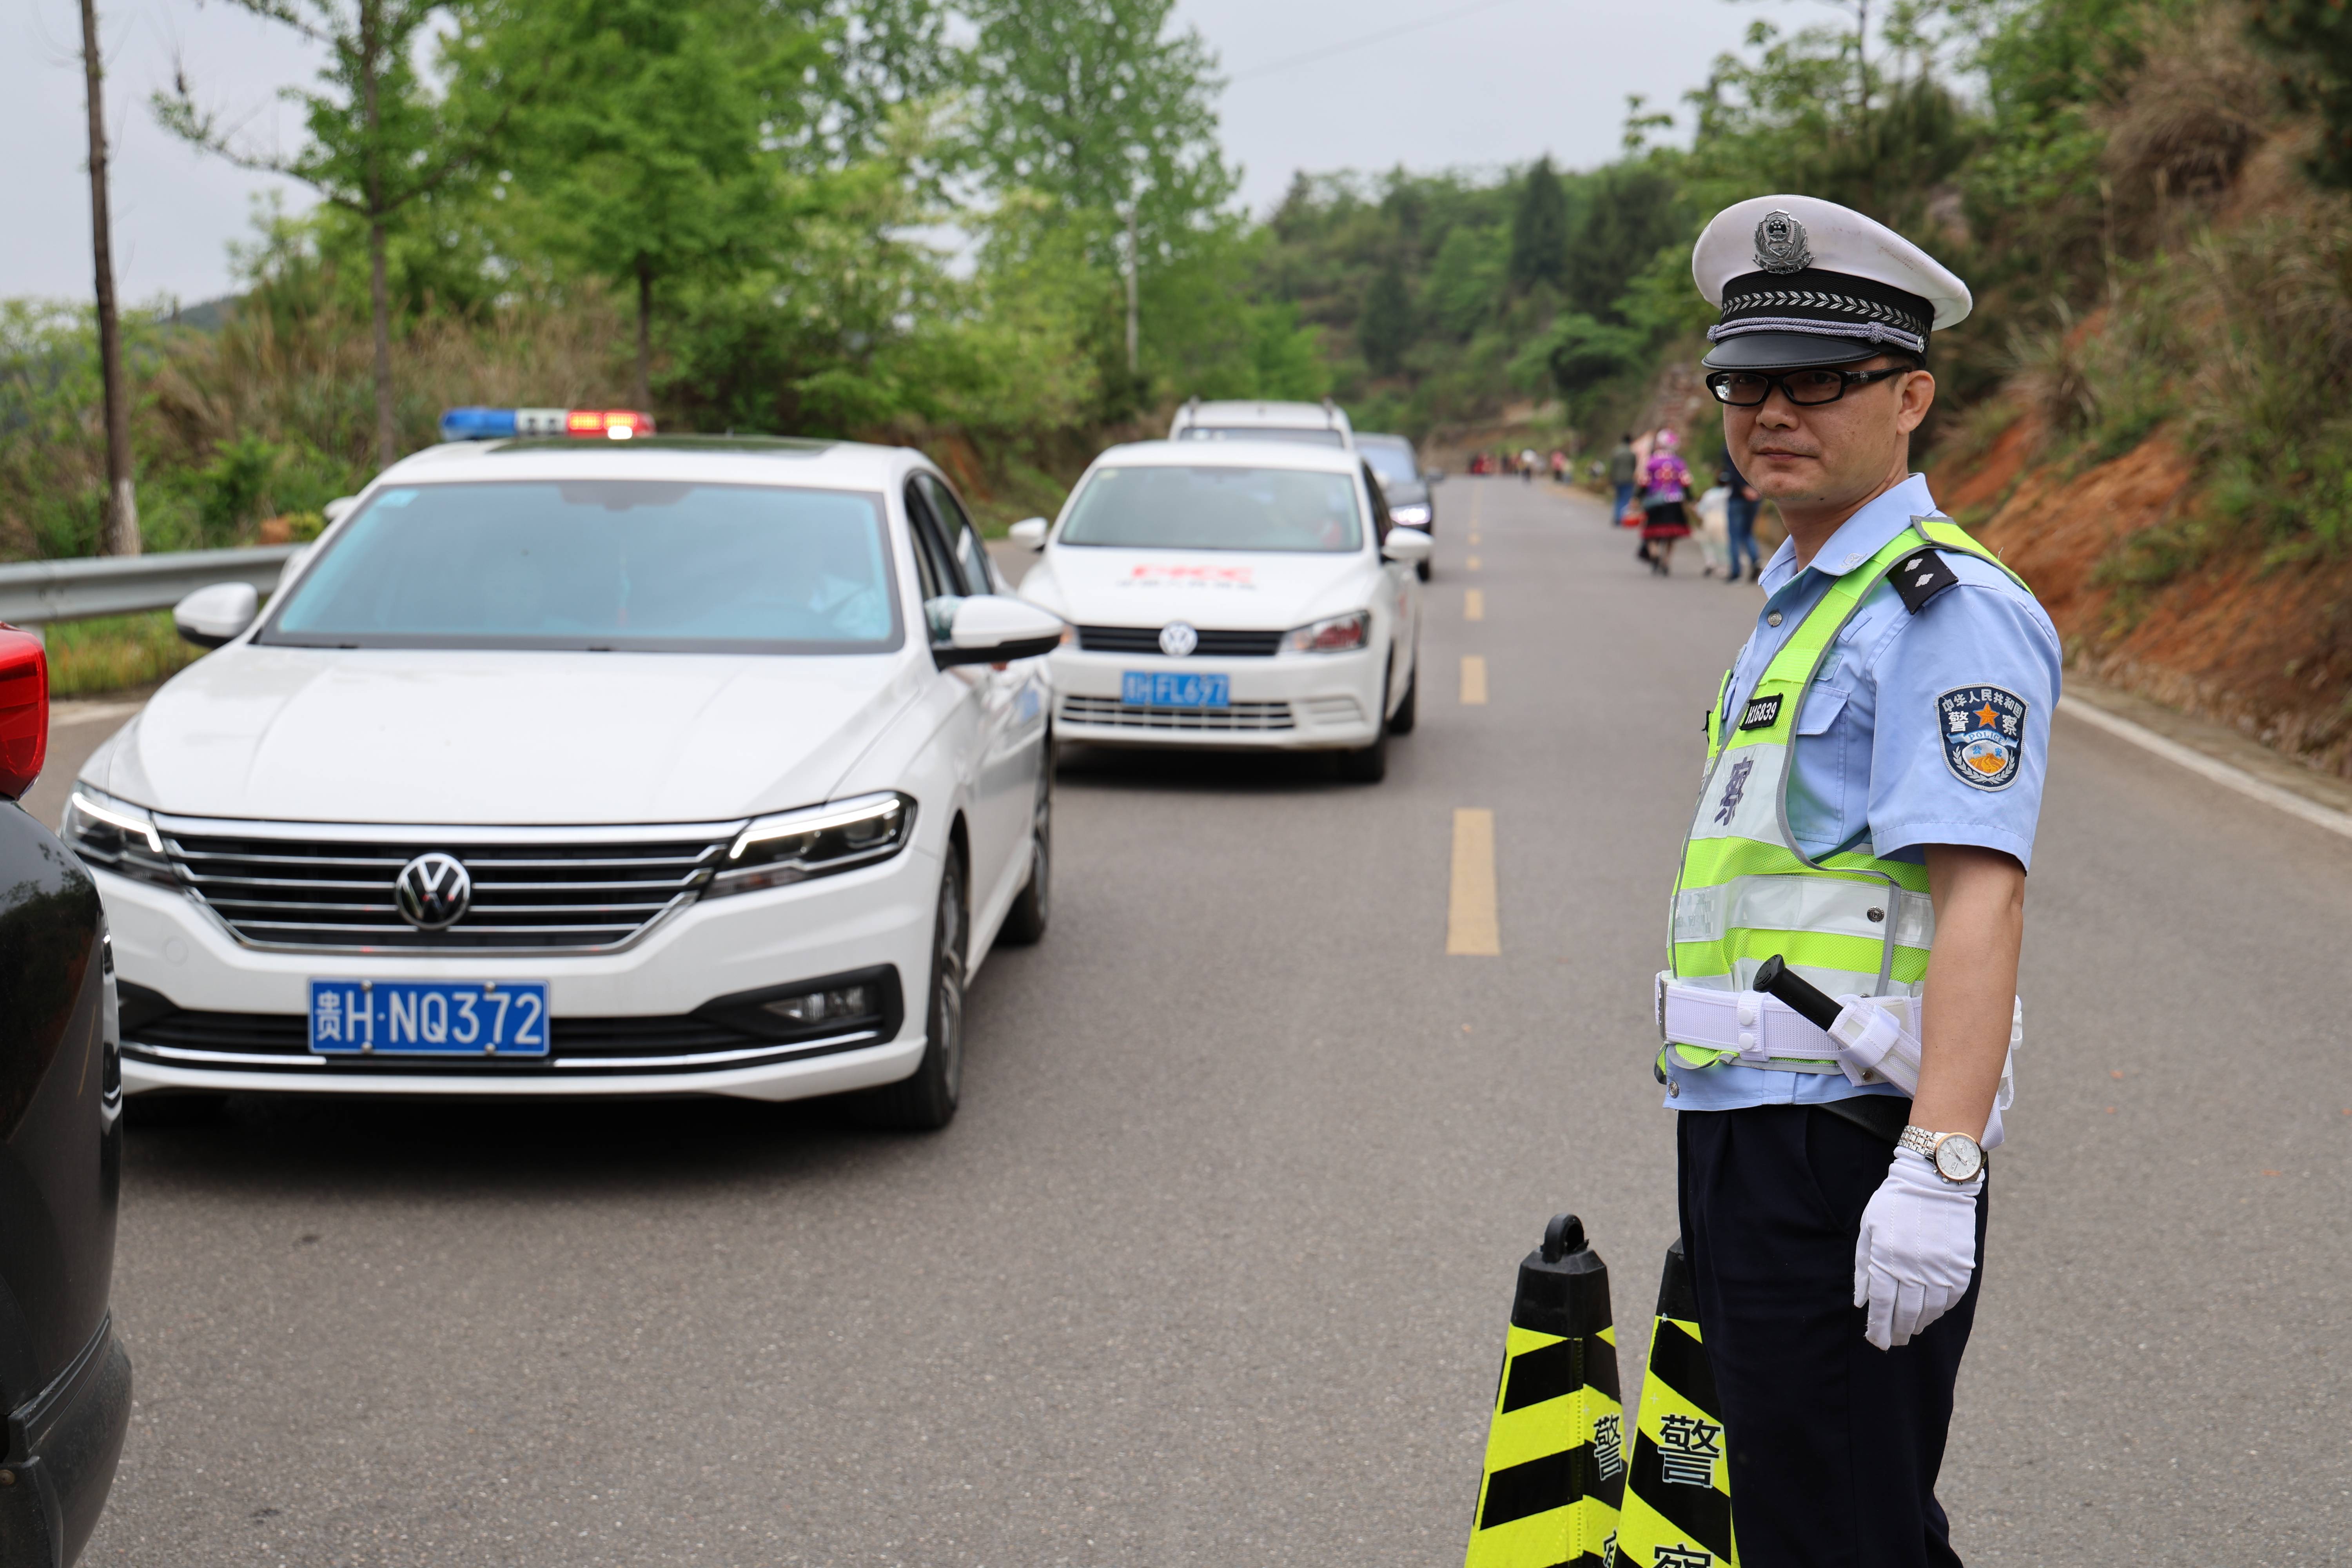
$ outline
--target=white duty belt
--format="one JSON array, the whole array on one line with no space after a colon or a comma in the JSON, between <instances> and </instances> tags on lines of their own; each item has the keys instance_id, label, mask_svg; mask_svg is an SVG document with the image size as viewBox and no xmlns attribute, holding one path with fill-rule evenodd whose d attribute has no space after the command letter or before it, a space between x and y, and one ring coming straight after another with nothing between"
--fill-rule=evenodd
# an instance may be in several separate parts
<instances>
[{"instance_id":1,"label":"white duty belt","mask_svg":"<svg viewBox=\"0 0 2352 1568\"><path fill-rule=\"evenodd\" d=\"M1662 971L1655 978L1655 1011L1664 1042L1735 1054L1738 1065L1785 1071L1843 1074L1859 1087L1890 1082L1907 1095L1916 1092L1920 1058L1917 999L1907 994L1871 997L1845 994L1836 998L1843 1009L1832 1030L1824 1030L1772 996L1757 991L1719 989L1690 984ZM2000 1113L2013 1102L2013 1052L2021 1040L2021 1000L2013 1002L2011 1036L1985 1147L1998 1143Z\"/></svg>"}]
</instances>

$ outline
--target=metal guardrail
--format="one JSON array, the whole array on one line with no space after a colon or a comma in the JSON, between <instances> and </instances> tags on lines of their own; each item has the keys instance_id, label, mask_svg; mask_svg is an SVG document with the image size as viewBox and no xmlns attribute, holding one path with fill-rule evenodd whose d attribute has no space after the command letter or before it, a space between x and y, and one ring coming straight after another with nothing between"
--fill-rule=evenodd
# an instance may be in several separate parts
<instances>
[{"instance_id":1,"label":"metal guardrail","mask_svg":"<svg viewBox=\"0 0 2352 1568\"><path fill-rule=\"evenodd\" d=\"M194 590L220 584L248 583L265 596L274 589L289 562L308 546L290 544L250 548L161 553L139 556L61 559L0 565L0 621L27 626L92 617L168 609Z\"/></svg>"}]
</instances>

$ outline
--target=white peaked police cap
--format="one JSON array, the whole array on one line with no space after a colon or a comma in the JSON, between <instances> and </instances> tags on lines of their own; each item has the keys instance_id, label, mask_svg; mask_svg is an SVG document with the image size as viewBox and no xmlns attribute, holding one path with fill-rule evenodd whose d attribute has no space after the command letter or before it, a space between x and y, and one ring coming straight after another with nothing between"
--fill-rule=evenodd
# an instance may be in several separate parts
<instances>
[{"instance_id":1,"label":"white peaked police cap","mask_svg":"<svg viewBox=\"0 0 2352 1568\"><path fill-rule=\"evenodd\" d=\"M1973 301L1966 284L1926 252L1885 225L1837 204L1801 195L1759 196L1727 208L1709 223L1693 249L1693 276L1703 297L1722 310L1722 321L1708 332L1714 346L1702 362L1707 368L1772 370L1854 362L1891 351L1925 354L1931 331L1955 325L1969 315Z\"/></svg>"}]
</instances>

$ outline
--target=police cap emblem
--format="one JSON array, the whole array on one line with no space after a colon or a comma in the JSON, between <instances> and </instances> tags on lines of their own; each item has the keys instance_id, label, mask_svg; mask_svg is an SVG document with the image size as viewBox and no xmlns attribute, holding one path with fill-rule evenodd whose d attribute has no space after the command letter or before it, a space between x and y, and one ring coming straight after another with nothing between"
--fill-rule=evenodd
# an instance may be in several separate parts
<instances>
[{"instance_id":1,"label":"police cap emblem","mask_svg":"<svg viewBox=\"0 0 2352 1568\"><path fill-rule=\"evenodd\" d=\"M2001 791L2014 782L2025 754L2028 704L2014 694L2000 687L1979 685L1948 690L1937 699L1937 726L1945 760L1953 775L1971 787L1986 791Z\"/></svg>"},{"instance_id":2,"label":"police cap emblem","mask_svg":"<svg viewBox=\"0 0 2352 1568\"><path fill-rule=\"evenodd\" d=\"M1767 213L1757 226L1754 234L1756 266L1765 271L1776 274L1794 273L1811 266L1813 260L1803 224L1786 211L1775 210Z\"/></svg>"}]
</instances>

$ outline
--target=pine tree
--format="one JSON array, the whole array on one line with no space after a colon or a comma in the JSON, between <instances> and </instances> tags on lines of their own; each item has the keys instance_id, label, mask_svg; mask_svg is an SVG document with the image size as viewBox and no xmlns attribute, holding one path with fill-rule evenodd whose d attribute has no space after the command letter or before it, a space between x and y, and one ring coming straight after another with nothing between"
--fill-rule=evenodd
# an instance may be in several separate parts
<instances>
[{"instance_id":1,"label":"pine tree","mask_svg":"<svg viewBox=\"0 0 2352 1568\"><path fill-rule=\"evenodd\" d=\"M1508 277L1514 287L1523 289L1540 280L1559 288L1564 276L1567 258L1568 212L1564 191L1548 153L1531 167L1522 181L1511 224Z\"/></svg>"}]
</instances>

